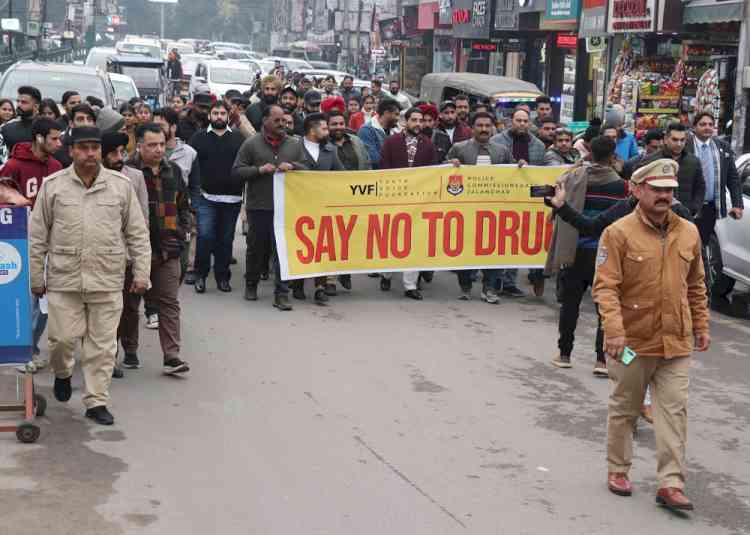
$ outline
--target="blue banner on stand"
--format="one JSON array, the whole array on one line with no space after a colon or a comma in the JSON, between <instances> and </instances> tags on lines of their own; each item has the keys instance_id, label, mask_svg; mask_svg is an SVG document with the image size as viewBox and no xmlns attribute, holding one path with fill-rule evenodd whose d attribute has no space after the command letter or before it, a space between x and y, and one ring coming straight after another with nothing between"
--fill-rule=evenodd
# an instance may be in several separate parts
<instances>
[{"instance_id":1,"label":"blue banner on stand","mask_svg":"<svg viewBox=\"0 0 750 535\"><path fill-rule=\"evenodd\" d=\"M31 301L28 240L28 224L29 212L27 208L17 207L0 207L0 364L27 363L32 357Z\"/></svg>"}]
</instances>

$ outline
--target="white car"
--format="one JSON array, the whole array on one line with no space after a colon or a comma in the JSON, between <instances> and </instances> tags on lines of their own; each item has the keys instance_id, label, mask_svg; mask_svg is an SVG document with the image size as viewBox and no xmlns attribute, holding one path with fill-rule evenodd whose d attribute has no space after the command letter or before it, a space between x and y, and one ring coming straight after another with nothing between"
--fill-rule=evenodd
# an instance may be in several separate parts
<instances>
[{"instance_id":1,"label":"white car","mask_svg":"<svg viewBox=\"0 0 750 535\"><path fill-rule=\"evenodd\" d=\"M116 101L117 100L118 104L130 101L134 97L140 98L140 94L133 79L129 76L115 73L108 73L111 82L114 88Z\"/></svg>"},{"instance_id":2,"label":"white car","mask_svg":"<svg viewBox=\"0 0 750 535\"><path fill-rule=\"evenodd\" d=\"M243 93L253 87L257 67L242 61L215 60L200 61L197 65L190 80L190 94L194 95L196 84L208 85L210 92L220 98L230 89L235 89Z\"/></svg>"},{"instance_id":3,"label":"white car","mask_svg":"<svg viewBox=\"0 0 750 535\"><path fill-rule=\"evenodd\" d=\"M727 217L717 221L715 232L716 240L711 240L708 257L713 281L713 293L723 297L729 294L737 281L750 287L750 217L747 213L740 221ZM742 184L743 201L746 208L750 208L750 174L750 154L745 154L736 160L736 165ZM727 207L731 206L729 195L727 195Z\"/></svg>"},{"instance_id":4,"label":"white car","mask_svg":"<svg viewBox=\"0 0 750 535\"><path fill-rule=\"evenodd\" d=\"M313 69L311 65L305 60L301 59L272 56L264 58L265 61L269 61L273 62L277 61L281 63L281 64L287 72L300 72L305 69L309 70Z\"/></svg>"}]
</instances>

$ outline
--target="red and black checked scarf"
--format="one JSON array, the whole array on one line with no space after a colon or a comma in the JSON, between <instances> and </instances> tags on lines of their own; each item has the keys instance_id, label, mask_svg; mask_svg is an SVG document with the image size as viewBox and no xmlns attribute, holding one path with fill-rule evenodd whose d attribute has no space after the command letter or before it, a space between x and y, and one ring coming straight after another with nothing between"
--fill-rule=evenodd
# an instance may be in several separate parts
<instances>
[{"instance_id":1,"label":"red and black checked scarf","mask_svg":"<svg viewBox=\"0 0 750 535\"><path fill-rule=\"evenodd\" d=\"M267 144L271 147L274 154L278 155L281 145L285 139L285 135L283 134L277 137L274 136L264 128L262 128L262 133L265 140Z\"/></svg>"}]
</instances>

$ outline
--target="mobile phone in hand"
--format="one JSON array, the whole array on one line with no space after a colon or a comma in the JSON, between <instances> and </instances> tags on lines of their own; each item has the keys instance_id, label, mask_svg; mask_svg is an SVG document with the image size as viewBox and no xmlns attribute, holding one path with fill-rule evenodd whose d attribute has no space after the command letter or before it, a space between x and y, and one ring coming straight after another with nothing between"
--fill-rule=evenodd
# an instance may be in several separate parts
<instances>
[{"instance_id":1,"label":"mobile phone in hand","mask_svg":"<svg viewBox=\"0 0 750 535\"><path fill-rule=\"evenodd\" d=\"M534 198L545 197L553 197L555 194L555 185L531 185L530 188L530 197Z\"/></svg>"},{"instance_id":2,"label":"mobile phone in hand","mask_svg":"<svg viewBox=\"0 0 750 535\"><path fill-rule=\"evenodd\" d=\"M626 346L623 351L621 358L622 363L627 366L636 358L637 354L630 348Z\"/></svg>"}]
</instances>

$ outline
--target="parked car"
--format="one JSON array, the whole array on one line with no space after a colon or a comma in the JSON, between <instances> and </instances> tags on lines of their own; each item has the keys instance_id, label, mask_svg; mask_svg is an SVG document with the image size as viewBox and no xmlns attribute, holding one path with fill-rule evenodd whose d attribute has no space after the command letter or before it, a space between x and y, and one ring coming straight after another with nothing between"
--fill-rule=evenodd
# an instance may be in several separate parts
<instances>
[{"instance_id":1,"label":"parked car","mask_svg":"<svg viewBox=\"0 0 750 535\"><path fill-rule=\"evenodd\" d=\"M130 101L134 97L140 98L140 93L132 77L127 75L110 72L109 75L110 80L114 88L115 96L118 106L123 103Z\"/></svg>"},{"instance_id":2,"label":"parked car","mask_svg":"<svg viewBox=\"0 0 750 535\"><path fill-rule=\"evenodd\" d=\"M107 105L114 107L116 102L113 86L105 70L69 64L57 63L41 63L30 61L21 61L14 64L5 71L0 79L0 98L8 98L14 101L17 97L17 89L22 86L29 85L38 88L44 97L60 102L63 93L73 88L79 90L84 97L91 95L100 99Z\"/></svg>"},{"instance_id":3,"label":"parked car","mask_svg":"<svg viewBox=\"0 0 750 535\"><path fill-rule=\"evenodd\" d=\"M252 88L255 78L255 74L259 66L242 62L212 59L199 62L194 71L191 79L190 94L194 94L196 85L201 84L208 85L212 94L220 98L230 89L234 89L244 92Z\"/></svg>"},{"instance_id":4,"label":"parked car","mask_svg":"<svg viewBox=\"0 0 750 535\"><path fill-rule=\"evenodd\" d=\"M311 70L313 69L309 62L305 60L301 59L283 57L273 56L271 57L263 58L267 61L273 61L271 62L279 61L284 68L288 72L298 72L302 70L307 69Z\"/></svg>"},{"instance_id":5,"label":"parked car","mask_svg":"<svg viewBox=\"0 0 750 535\"><path fill-rule=\"evenodd\" d=\"M115 48L105 47L93 47L89 52L84 63L86 67L98 68L106 70L107 58L113 56L117 55L117 51Z\"/></svg>"},{"instance_id":6,"label":"parked car","mask_svg":"<svg viewBox=\"0 0 750 535\"><path fill-rule=\"evenodd\" d=\"M707 253L711 279L713 283L712 294L725 297L732 291L737 281L750 287L750 216L746 215L739 221L728 217L717 221L714 239L711 240ZM736 160L736 164L742 183L742 193L745 206L750 209L750 176L750 154L745 154ZM727 194L727 206L731 206L730 198Z\"/></svg>"}]
</instances>

